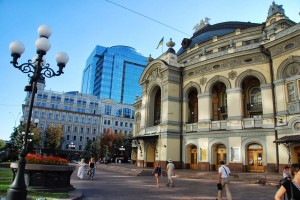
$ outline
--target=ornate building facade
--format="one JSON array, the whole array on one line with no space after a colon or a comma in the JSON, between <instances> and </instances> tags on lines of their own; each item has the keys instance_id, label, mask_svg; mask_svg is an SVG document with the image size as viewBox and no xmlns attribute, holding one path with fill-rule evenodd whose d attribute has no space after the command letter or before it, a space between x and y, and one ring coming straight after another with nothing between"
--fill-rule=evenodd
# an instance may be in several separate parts
<instances>
[{"instance_id":1,"label":"ornate building facade","mask_svg":"<svg viewBox=\"0 0 300 200\"><path fill-rule=\"evenodd\" d=\"M171 41L167 43L168 51L156 59L149 58L150 62L142 74L139 82L142 87L142 97L135 102L135 121L134 126L135 146L132 157L140 167L151 167L155 161L160 161L164 167L170 157L178 168L187 168L203 170L216 170L223 159L233 171L240 171L261 172L278 170L288 163L300 162L300 50L300 24L292 21L286 16L282 6L273 3L269 9L265 23L236 22L225 22L213 25L203 21L195 28L195 32L191 38L183 38L182 46L176 54L173 48L175 43Z\"/></svg>"}]
</instances>

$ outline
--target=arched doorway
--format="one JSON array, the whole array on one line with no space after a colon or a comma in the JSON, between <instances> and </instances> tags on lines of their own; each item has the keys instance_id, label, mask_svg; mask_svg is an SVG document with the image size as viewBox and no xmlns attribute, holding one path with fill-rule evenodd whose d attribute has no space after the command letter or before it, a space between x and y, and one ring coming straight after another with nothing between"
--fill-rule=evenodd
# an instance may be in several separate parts
<instances>
[{"instance_id":1,"label":"arched doorway","mask_svg":"<svg viewBox=\"0 0 300 200\"><path fill-rule=\"evenodd\" d=\"M152 167L155 165L153 165L155 161L155 149L153 145L149 145L147 146L146 161L146 167Z\"/></svg>"},{"instance_id":2,"label":"arched doorway","mask_svg":"<svg viewBox=\"0 0 300 200\"><path fill-rule=\"evenodd\" d=\"M257 143L251 143L253 144L249 144L247 148L247 155L248 171L251 172L264 172L264 164L263 149L262 145L261 145Z\"/></svg>"},{"instance_id":3,"label":"arched doorway","mask_svg":"<svg viewBox=\"0 0 300 200\"><path fill-rule=\"evenodd\" d=\"M226 164L227 162L227 150L225 145L223 144L216 144L215 147L215 157L214 161L216 168L217 171L221 165L221 163L219 162L224 161Z\"/></svg>"},{"instance_id":4,"label":"arched doorway","mask_svg":"<svg viewBox=\"0 0 300 200\"><path fill-rule=\"evenodd\" d=\"M193 144L189 145L188 144L186 154L187 158L186 160L187 166L185 167L192 169L198 169L197 149L197 146Z\"/></svg>"},{"instance_id":5,"label":"arched doorway","mask_svg":"<svg viewBox=\"0 0 300 200\"><path fill-rule=\"evenodd\" d=\"M296 146L293 148L292 155L292 163L300 163L300 146Z\"/></svg>"}]
</instances>

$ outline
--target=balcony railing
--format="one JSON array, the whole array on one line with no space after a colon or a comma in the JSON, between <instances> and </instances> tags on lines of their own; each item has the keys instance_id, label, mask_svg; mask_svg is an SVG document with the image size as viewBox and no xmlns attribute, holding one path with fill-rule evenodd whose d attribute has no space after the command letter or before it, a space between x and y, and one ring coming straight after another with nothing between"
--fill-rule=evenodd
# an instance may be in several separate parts
<instances>
[{"instance_id":1,"label":"balcony railing","mask_svg":"<svg viewBox=\"0 0 300 200\"><path fill-rule=\"evenodd\" d=\"M248 104L247 105L247 111L254 112L262 112L262 104L260 103L250 103Z\"/></svg>"}]
</instances>

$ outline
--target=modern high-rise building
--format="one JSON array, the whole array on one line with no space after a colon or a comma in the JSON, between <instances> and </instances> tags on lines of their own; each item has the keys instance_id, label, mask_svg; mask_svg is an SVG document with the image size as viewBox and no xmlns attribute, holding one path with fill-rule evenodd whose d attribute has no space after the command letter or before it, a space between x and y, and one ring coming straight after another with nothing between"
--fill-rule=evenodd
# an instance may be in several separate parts
<instances>
[{"instance_id":1,"label":"modern high-rise building","mask_svg":"<svg viewBox=\"0 0 300 200\"><path fill-rule=\"evenodd\" d=\"M120 103L130 104L134 103L136 96L141 96L141 87L138 82L141 75L147 64L147 58L133 48L126 46L115 46L107 48L97 45L87 60L86 65L84 69L82 79L81 92L85 94L95 95L101 99L112 99L117 102Z\"/></svg>"}]
</instances>

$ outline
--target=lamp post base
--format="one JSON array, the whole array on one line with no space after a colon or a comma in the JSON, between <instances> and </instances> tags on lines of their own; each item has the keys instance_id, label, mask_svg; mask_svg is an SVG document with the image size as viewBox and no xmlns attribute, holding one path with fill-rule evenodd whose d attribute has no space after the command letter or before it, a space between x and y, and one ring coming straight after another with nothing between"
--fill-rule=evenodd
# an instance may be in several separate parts
<instances>
[{"instance_id":1,"label":"lamp post base","mask_svg":"<svg viewBox=\"0 0 300 200\"><path fill-rule=\"evenodd\" d=\"M7 193L7 199L10 200L26 200L27 198L27 191L25 187L25 189L21 189L17 188L19 189L10 188Z\"/></svg>"},{"instance_id":2,"label":"lamp post base","mask_svg":"<svg viewBox=\"0 0 300 200\"><path fill-rule=\"evenodd\" d=\"M25 176L24 178L25 173L25 169L26 161L24 152L22 152L18 163L18 170L13 182L7 192L7 200L26 200L27 198L27 187L25 183Z\"/></svg>"}]
</instances>

